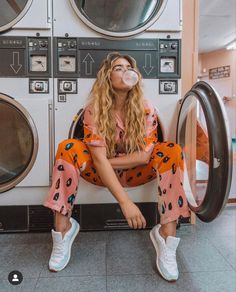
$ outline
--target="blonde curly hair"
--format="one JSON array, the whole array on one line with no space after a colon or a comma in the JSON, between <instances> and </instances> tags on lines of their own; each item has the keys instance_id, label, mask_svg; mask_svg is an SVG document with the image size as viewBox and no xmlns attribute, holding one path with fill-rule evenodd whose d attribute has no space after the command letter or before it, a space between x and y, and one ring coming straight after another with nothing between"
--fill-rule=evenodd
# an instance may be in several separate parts
<instances>
[{"instance_id":1,"label":"blonde curly hair","mask_svg":"<svg viewBox=\"0 0 236 292\"><path fill-rule=\"evenodd\" d=\"M112 65L114 61L120 58L126 59L138 74L139 79L137 84L129 91L125 104L124 110L125 116L125 127L124 142L125 150L127 154L143 150L145 144L144 140L145 132L145 114L143 92L141 86L141 75L137 67L136 62L133 58L127 55L122 55L117 52L111 52L102 63L101 67L97 74L97 78L90 93L89 103L92 107L94 122L98 131L98 134L105 138L106 144L107 157L110 158L114 157L116 145L115 141L116 127L116 122L114 108L114 104L116 93L113 88L110 77L112 70Z\"/></svg>"}]
</instances>

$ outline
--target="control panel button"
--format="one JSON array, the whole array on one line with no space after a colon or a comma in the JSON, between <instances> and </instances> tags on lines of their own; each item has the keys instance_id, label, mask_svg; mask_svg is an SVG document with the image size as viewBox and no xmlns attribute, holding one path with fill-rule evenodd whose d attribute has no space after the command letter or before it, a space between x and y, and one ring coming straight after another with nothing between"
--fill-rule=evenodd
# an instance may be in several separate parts
<instances>
[{"instance_id":1,"label":"control panel button","mask_svg":"<svg viewBox=\"0 0 236 292\"><path fill-rule=\"evenodd\" d=\"M171 49L176 49L177 48L177 44L176 43L172 43L171 45Z\"/></svg>"},{"instance_id":2,"label":"control panel button","mask_svg":"<svg viewBox=\"0 0 236 292\"><path fill-rule=\"evenodd\" d=\"M159 94L177 94L178 92L178 88L177 84L178 86L177 80L159 80Z\"/></svg>"},{"instance_id":3,"label":"control panel button","mask_svg":"<svg viewBox=\"0 0 236 292\"><path fill-rule=\"evenodd\" d=\"M42 82L35 82L35 90L38 91L44 91L44 83Z\"/></svg>"},{"instance_id":4,"label":"control panel button","mask_svg":"<svg viewBox=\"0 0 236 292\"><path fill-rule=\"evenodd\" d=\"M71 91L72 89L72 82L64 82L63 87L64 91Z\"/></svg>"},{"instance_id":5,"label":"control panel button","mask_svg":"<svg viewBox=\"0 0 236 292\"><path fill-rule=\"evenodd\" d=\"M47 43L44 41L40 43L40 45L42 48L46 48L47 47Z\"/></svg>"},{"instance_id":6,"label":"control panel button","mask_svg":"<svg viewBox=\"0 0 236 292\"><path fill-rule=\"evenodd\" d=\"M70 43L70 48L75 48L76 44L73 42Z\"/></svg>"},{"instance_id":7,"label":"control panel button","mask_svg":"<svg viewBox=\"0 0 236 292\"><path fill-rule=\"evenodd\" d=\"M77 93L77 80L75 79L73 80L58 80L58 85L59 93L64 93L73 94Z\"/></svg>"},{"instance_id":8,"label":"control panel button","mask_svg":"<svg viewBox=\"0 0 236 292\"><path fill-rule=\"evenodd\" d=\"M38 80L30 79L29 82L30 83L29 86L29 92L32 93L48 93L49 91L49 80Z\"/></svg>"}]
</instances>

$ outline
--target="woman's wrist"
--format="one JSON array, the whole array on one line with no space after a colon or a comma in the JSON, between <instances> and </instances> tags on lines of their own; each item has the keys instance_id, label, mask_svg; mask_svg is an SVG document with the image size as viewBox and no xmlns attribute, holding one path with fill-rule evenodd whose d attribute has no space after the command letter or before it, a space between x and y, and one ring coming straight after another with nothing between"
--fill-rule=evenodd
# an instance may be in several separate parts
<instances>
[{"instance_id":1,"label":"woman's wrist","mask_svg":"<svg viewBox=\"0 0 236 292\"><path fill-rule=\"evenodd\" d=\"M121 206L121 204L125 204L126 202L130 201L130 199L127 193L125 191L124 194L122 197L123 198L120 198L118 202Z\"/></svg>"}]
</instances>

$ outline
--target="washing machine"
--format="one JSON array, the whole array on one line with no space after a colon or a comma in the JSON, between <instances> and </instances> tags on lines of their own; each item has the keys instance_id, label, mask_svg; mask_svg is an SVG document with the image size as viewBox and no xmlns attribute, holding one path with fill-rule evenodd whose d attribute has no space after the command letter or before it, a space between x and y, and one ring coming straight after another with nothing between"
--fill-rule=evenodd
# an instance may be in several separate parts
<instances>
[{"instance_id":1,"label":"washing machine","mask_svg":"<svg viewBox=\"0 0 236 292\"><path fill-rule=\"evenodd\" d=\"M231 176L231 153L227 119L220 99L215 90L206 83L198 83L187 93L181 93L181 41L182 19L182 0L149 0L141 1L123 0L119 1L111 0L53 0L53 49L54 61L55 147L62 140L68 137L74 137L79 139L83 137L83 109L102 60L112 51L117 51L133 56L136 60L144 81L144 91L145 97L149 98L157 108L162 127L162 138L179 142L184 149L186 165L185 169L185 189L189 199L190 208L204 221L211 221L217 216L225 203L228 195ZM81 178L77 196L78 204L78 214L82 229L105 229L128 228L127 224L116 201L107 189L90 184ZM152 181L142 186L126 189L130 196L139 206L147 220L147 227L157 223L158 218L156 205L157 181ZM217 129L218 138L211 130Z\"/></svg>"},{"instance_id":2,"label":"washing machine","mask_svg":"<svg viewBox=\"0 0 236 292\"><path fill-rule=\"evenodd\" d=\"M30 225L37 226L32 221L37 211L37 206L41 205L50 184L50 177L53 161L53 109L53 86L51 57L52 47L52 0L2 0L0 4L0 61L1 65L0 72L0 133L1 137L0 156L0 231L29 231Z\"/></svg>"}]
</instances>

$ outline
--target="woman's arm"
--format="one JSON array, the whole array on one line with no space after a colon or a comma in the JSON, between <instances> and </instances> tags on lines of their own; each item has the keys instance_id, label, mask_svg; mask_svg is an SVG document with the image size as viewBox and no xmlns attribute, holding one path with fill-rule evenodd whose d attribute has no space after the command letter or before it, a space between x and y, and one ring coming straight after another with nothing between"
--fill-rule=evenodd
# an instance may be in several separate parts
<instances>
[{"instance_id":1,"label":"woman's arm","mask_svg":"<svg viewBox=\"0 0 236 292\"><path fill-rule=\"evenodd\" d=\"M106 156L106 148L104 147L100 147L92 146L88 145L94 164L103 183L111 192L120 204L128 199L128 195L124 190L116 176L116 175L109 161Z\"/></svg>"},{"instance_id":2,"label":"woman's arm","mask_svg":"<svg viewBox=\"0 0 236 292\"><path fill-rule=\"evenodd\" d=\"M119 181L109 161L106 156L106 147L101 147L91 146L87 145L91 153L94 164L101 179L103 183L110 191L119 203L123 213L130 227L135 229L138 228L145 228L146 224L146 221L138 207L131 201L127 194L124 190Z\"/></svg>"},{"instance_id":3,"label":"woman's arm","mask_svg":"<svg viewBox=\"0 0 236 292\"><path fill-rule=\"evenodd\" d=\"M118 157L116 157L109 159L109 161L113 169L125 169L135 167L139 165L143 165L148 164L152 151L152 149L151 148L148 152L144 151L137 151L133 153Z\"/></svg>"}]
</instances>

